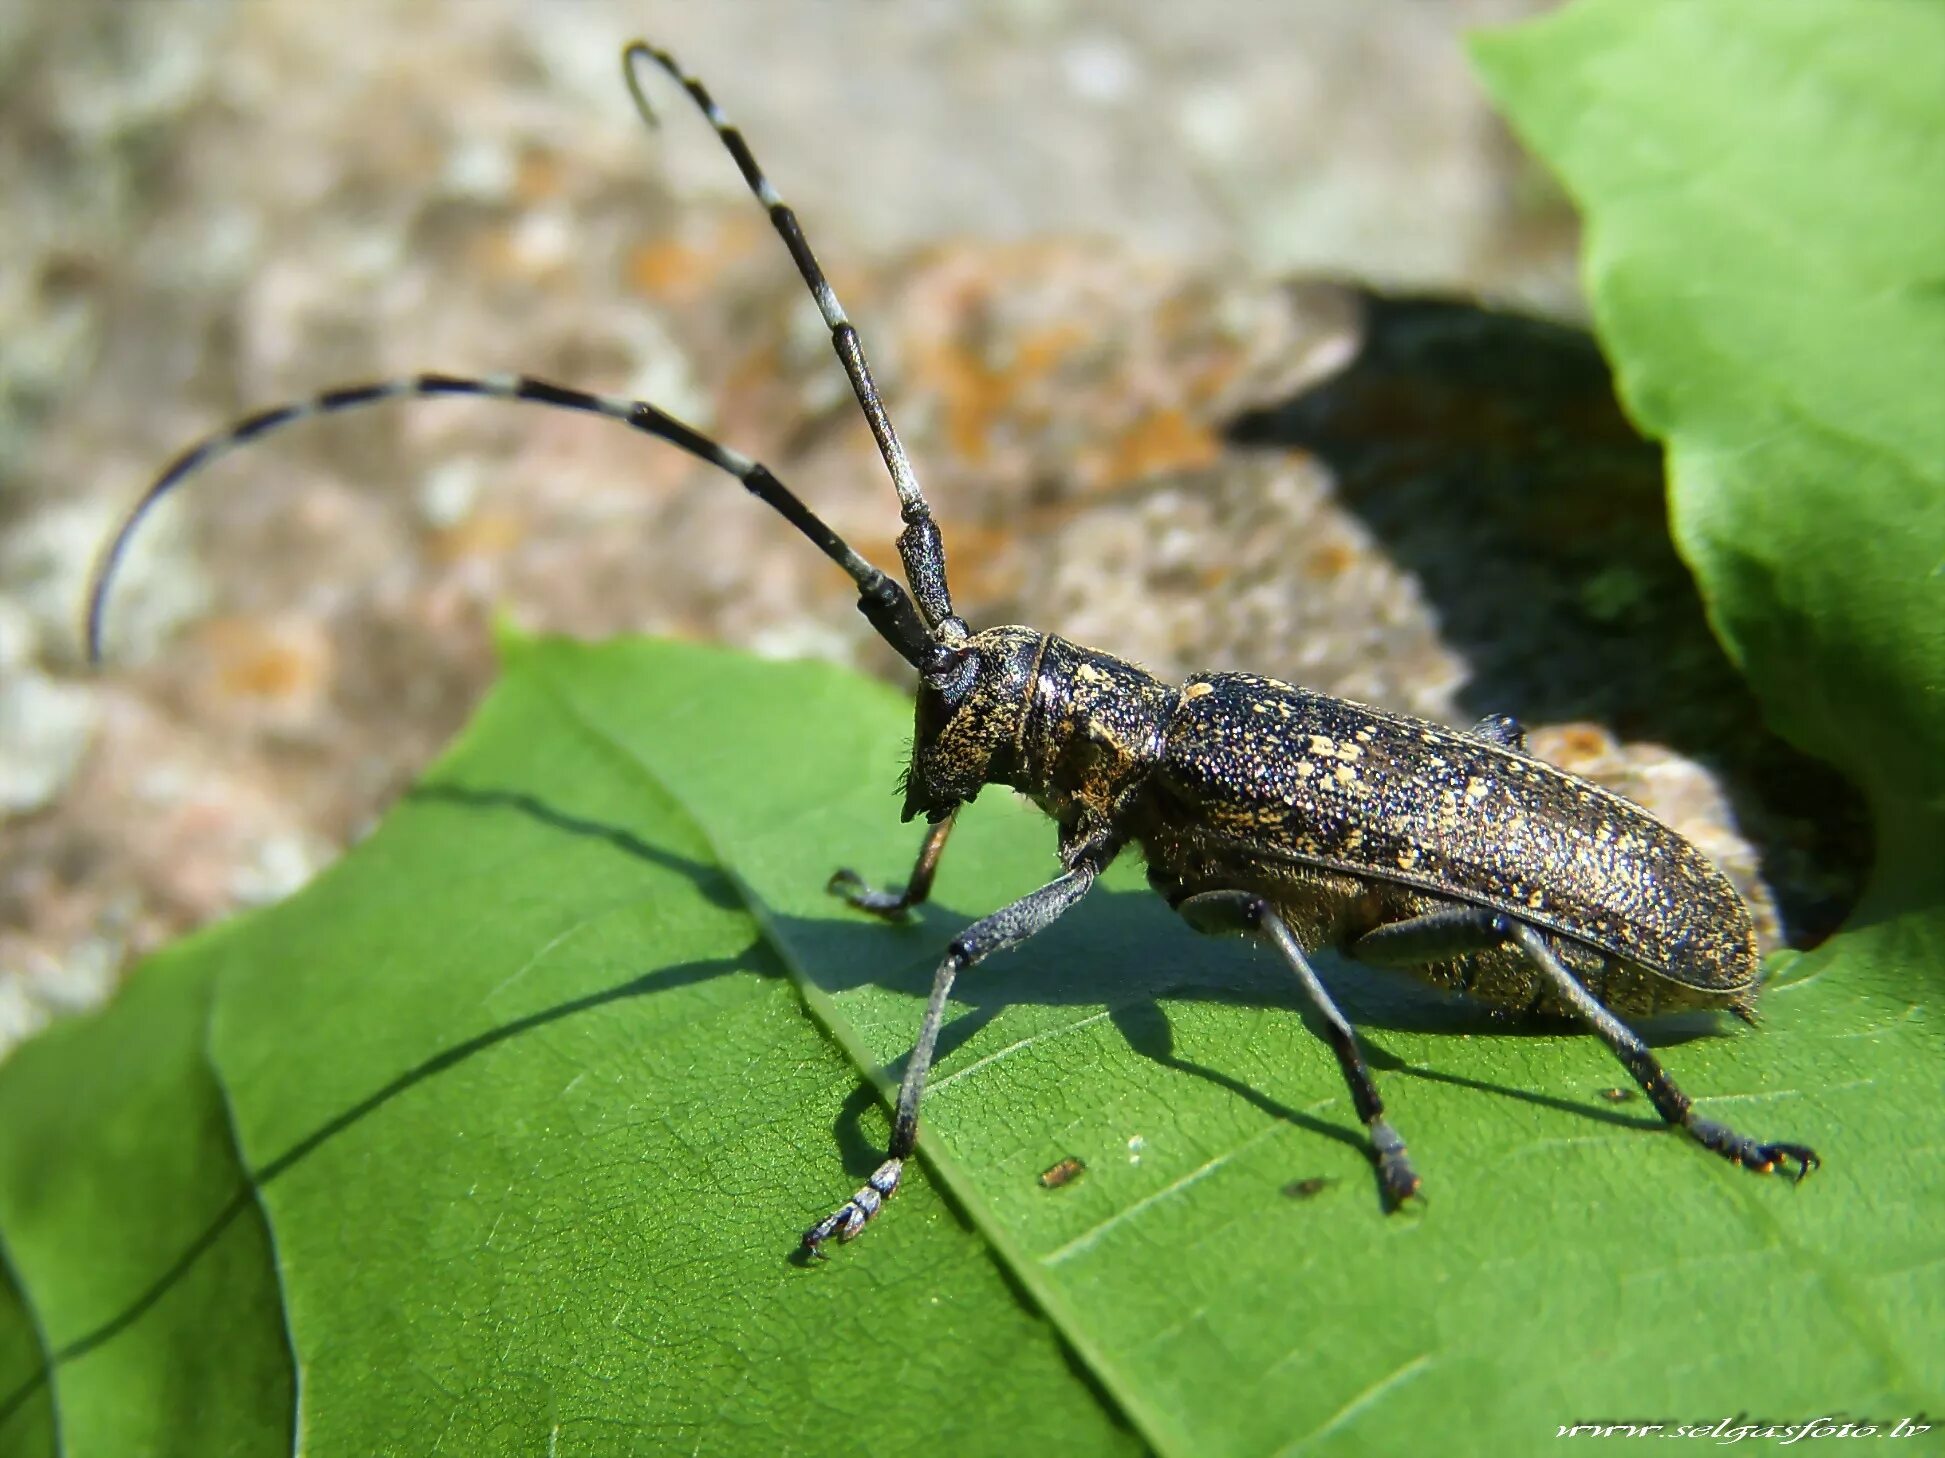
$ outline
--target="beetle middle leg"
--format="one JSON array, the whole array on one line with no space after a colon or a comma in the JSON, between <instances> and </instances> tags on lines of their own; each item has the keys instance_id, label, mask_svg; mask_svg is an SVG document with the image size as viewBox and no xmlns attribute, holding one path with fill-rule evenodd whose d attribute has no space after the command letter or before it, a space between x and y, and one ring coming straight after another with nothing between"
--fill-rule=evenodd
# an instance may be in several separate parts
<instances>
[{"instance_id":1,"label":"beetle middle leg","mask_svg":"<svg viewBox=\"0 0 1945 1458\"><path fill-rule=\"evenodd\" d=\"M1510 943L1517 945L1560 1003L1607 1044L1645 1092L1664 1121L1681 1129L1703 1146L1737 1164L1764 1173L1795 1164L1797 1181L1820 1163L1813 1149L1792 1143L1761 1143L1694 1112L1691 1101L1661 1066L1647 1045L1586 989L1558 959L1541 932L1519 920L1483 907L1455 906L1376 929L1352 943L1350 954L1373 965L1417 966Z\"/></svg>"},{"instance_id":2,"label":"beetle middle leg","mask_svg":"<svg viewBox=\"0 0 1945 1458\"><path fill-rule=\"evenodd\" d=\"M1323 1019L1327 1035L1351 1091L1357 1115L1366 1124L1387 1203L1394 1209L1417 1192L1420 1182L1403 1141L1384 1116L1384 1106L1357 1043L1355 1030L1336 1006L1286 923L1264 899L1252 892L1219 890L1194 894L1175 907L1198 930L1213 931L1231 927L1268 936L1293 971L1308 1000Z\"/></svg>"},{"instance_id":3,"label":"beetle middle leg","mask_svg":"<svg viewBox=\"0 0 1945 1458\"><path fill-rule=\"evenodd\" d=\"M937 969L917 1040L901 1081L886 1159L848 1202L805 1232L801 1248L807 1256L817 1256L823 1243L834 1235L842 1242L856 1237L898 1188L903 1164L915 1145L919 1105L943 1021L946 1003L957 974L996 951L1007 949L1042 931L1085 896L1100 872L1093 863L1083 862L1060 877L969 926L954 939ZM935 828L937 842L943 843L945 831Z\"/></svg>"},{"instance_id":4,"label":"beetle middle leg","mask_svg":"<svg viewBox=\"0 0 1945 1458\"><path fill-rule=\"evenodd\" d=\"M929 825L912 870L903 888L896 891L873 888L850 868L839 868L829 879L826 890L841 897L852 907L891 920L901 919L905 912L928 899L938 862L957 815L956 809L944 818Z\"/></svg>"}]
</instances>

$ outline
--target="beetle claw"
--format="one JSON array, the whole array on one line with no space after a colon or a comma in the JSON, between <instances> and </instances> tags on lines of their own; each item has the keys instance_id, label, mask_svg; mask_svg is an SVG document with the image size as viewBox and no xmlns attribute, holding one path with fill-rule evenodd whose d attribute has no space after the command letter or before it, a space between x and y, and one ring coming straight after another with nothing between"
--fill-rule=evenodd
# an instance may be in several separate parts
<instances>
[{"instance_id":1,"label":"beetle claw","mask_svg":"<svg viewBox=\"0 0 1945 1458\"><path fill-rule=\"evenodd\" d=\"M1810 1147L1792 1143L1759 1143L1715 1121L1692 1117L1686 1121L1687 1132L1705 1147L1756 1173L1788 1172L1791 1164L1795 1164L1794 1181L1799 1182L1822 1163L1819 1157Z\"/></svg>"},{"instance_id":2,"label":"beetle claw","mask_svg":"<svg viewBox=\"0 0 1945 1458\"><path fill-rule=\"evenodd\" d=\"M1796 1165L1792 1183L1799 1183L1822 1162L1816 1153L1806 1146L1779 1143L1761 1146L1758 1152L1763 1162L1756 1168L1765 1173L1780 1169L1784 1173L1790 1173L1788 1167L1793 1161Z\"/></svg>"},{"instance_id":3,"label":"beetle claw","mask_svg":"<svg viewBox=\"0 0 1945 1458\"><path fill-rule=\"evenodd\" d=\"M910 903L904 890L892 891L874 888L849 867L836 870L828 880L826 889L831 894L839 897L853 908L894 922L908 919Z\"/></svg>"}]
</instances>

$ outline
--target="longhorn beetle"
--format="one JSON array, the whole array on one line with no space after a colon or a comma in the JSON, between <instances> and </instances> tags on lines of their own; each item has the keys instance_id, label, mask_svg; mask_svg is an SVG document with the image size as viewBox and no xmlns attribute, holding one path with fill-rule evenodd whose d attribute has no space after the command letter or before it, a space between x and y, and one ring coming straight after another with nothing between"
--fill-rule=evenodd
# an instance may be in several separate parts
<instances>
[{"instance_id":1,"label":"longhorn beetle","mask_svg":"<svg viewBox=\"0 0 1945 1458\"><path fill-rule=\"evenodd\" d=\"M898 1093L887 1157L853 1196L802 1235L804 1252L856 1237L896 1191L916 1141L920 1100L955 977L993 953L1025 941L1078 903L1122 849L1139 848L1152 886L1198 931L1249 933L1277 950L1320 1020L1366 1128L1386 1205L1396 1209L1421 1184L1346 1021L1310 964L1309 953L1328 946L1362 963L1400 968L1494 1008L1563 1014L1579 1020L1614 1052L1666 1122L1717 1154L1760 1173L1794 1165L1798 1181L1820 1162L1805 1145L1759 1142L1695 1113L1689 1099L1617 1015L1718 1007L1751 1018L1759 961L1750 916L1726 878L1691 844L1629 801L1528 755L1518 722L1496 715L1463 732L1245 673L1198 674L1169 686L1132 663L1032 628L1002 625L974 633L952 608L941 535L869 370L862 345L797 222L708 91L666 52L639 41L623 50L623 76L642 120L657 124L642 83L643 62L659 64L702 110L775 226L816 303L892 479L904 524L897 540L906 586L863 559L767 468L643 401L598 395L523 376L422 375L342 388L257 413L180 454L140 499L106 549L90 590L86 642L98 664L106 596L131 534L162 495L225 451L302 418L399 398L466 395L518 400L610 417L723 470L787 520L853 580L865 619L919 674L914 749L904 780L903 818L928 824L904 888L874 890L848 869L834 873L829 889L858 910L893 920L926 900L958 809L994 783L1023 792L1057 823L1060 875L960 932L940 962Z\"/></svg>"}]
</instances>

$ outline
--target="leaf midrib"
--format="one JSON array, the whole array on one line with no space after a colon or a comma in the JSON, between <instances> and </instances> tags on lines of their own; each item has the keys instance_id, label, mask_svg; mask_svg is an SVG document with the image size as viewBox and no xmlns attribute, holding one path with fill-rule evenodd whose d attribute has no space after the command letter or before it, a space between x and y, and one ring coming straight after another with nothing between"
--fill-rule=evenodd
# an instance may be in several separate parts
<instances>
[{"instance_id":1,"label":"leaf midrib","mask_svg":"<svg viewBox=\"0 0 1945 1458\"><path fill-rule=\"evenodd\" d=\"M880 1103L889 1113L891 1085L835 1002L811 976L777 926L762 898L749 886L725 852L711 825L662 772L580 706L570 690L534 656L523 662L569 727L623 769L634 773L671 802L707 848L800 995L811 1018L840 1049L874 1090ZM915 1154L972 1225L1018 1289L1028 1294L1059 1338L1151 1447L1167 1458L1192 1458L1195 1448L1168 1415L1143 1400L1120 1373L1116 1364L1086 1334L1087 1326L1042 1271L992 1217L971 1177L934 1142L923 1142Z\"/></svg>"}]
</instances>

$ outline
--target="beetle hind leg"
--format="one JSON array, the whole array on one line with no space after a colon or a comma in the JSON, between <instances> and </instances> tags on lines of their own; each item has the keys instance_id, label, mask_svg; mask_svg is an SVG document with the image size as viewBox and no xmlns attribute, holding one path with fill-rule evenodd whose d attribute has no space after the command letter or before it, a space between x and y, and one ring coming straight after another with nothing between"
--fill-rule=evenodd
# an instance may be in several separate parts
<instances>
[{"instance_id":1,"label":"beetle hind leg","mask_svg":"<svg viewBox=\"0 0 1945 1458\"><path fill-rule=\"evenodd\" d=\"M1798 1182L1821 1162L1812 1148L1792 1143L1754 1141L1719 1122L1696 1115L1689 1097L1675 1084L1645 1043L1569 972L1535 928L1489 908L1451 907L1377 929L1358 939L1350 948L1352 956L1377 965L1413 965L1510 943L1517 945L1559 1003L1607 1044L1648 1096L1661 1117L1706 1148L1754 1172L1788 1171L1793 1164Z\"/></svg>"},{"instance_id":2,"label":"beetle hind leg","mask_svg":"<svg viewBox=\"0 0 1945 1458\"><path fill-rule=\"evenodd\" d=\"M1198 931L1240 930L1266 936L1283 956L1315 1010L1321 1015L1327 1036L1349 1086L1358 1116L1366 1125L1387 1207L1395 1210L1418 1193L1421 1182L1402 1138L1385 1117L1383 1103L1359 1048L1354 1029L1336 1005L1310 965L1303 949L1281 916L1258 895L1241 891L1213 891L1191 895L1174 908Z\"/></svg>"}]
</instances>

